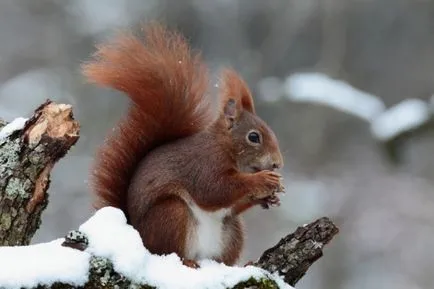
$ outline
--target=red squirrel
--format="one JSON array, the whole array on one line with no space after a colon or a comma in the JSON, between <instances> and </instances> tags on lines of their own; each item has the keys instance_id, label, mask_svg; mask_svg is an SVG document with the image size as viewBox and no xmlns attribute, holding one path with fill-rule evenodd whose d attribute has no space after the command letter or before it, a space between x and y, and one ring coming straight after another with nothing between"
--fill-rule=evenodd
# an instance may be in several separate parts
<instances>
[{"instance_id":1,"label":"red squirrel","mask_svg":"<svg viewBox=\"0 0 434 289\"><path fill-rule=\"evenodd\" d=\"M160 254L176 253L188 264L194 264L201 259L210 259L230 265L236 264L243 246L244 234L240 214L255 205L266 207L280 203L277 194L284 191L281 175L274 171L284 165L276 136L267 124L256 114L251 93L245 82L233 70L227 69L223 72L218 94L219 110L215 113L209 86L208 70L199 53L193 52L183 36L158 24L143 27L144 40L130 32L121 33L112 41L98 46L93 59L82 66L83 74L92 83L124 92L131 100L129 110L97 153L91 181L96 198L95 209L110 206L122 209L129 222L139 233L145 246L151 253Z\"/></svg>"}]
</instances>

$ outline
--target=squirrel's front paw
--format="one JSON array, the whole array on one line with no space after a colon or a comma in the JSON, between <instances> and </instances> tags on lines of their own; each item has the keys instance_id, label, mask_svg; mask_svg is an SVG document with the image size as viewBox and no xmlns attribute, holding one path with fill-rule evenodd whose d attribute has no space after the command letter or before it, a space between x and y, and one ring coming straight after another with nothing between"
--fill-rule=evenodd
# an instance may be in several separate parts
<instances>
[{"instance_id":1,"label":"squirrel's front paw","mask_svg":"<svg viewBox=\"0 0 434 289\"><path fill-rule=\"evenodd\" d=\"M194 260L188 259L182 259L182 261L183 265L184 265L191 268L195 269L200 268L199 264Z\"/></svg>"},{"instance_id":2,"label":"squirrel's front paw","mask_svg":"<svg viewBox=\"0 0 434 289\"><path fill-rule=\"evenodd\" d=\"M282 183L282 179L281 175L277 173L272 171L268 171L264 170L256 173L258 180L258 190L254 194L253 198L257 199L264 199L270 197L277 198L277 196L273 197L276 193L284 191L284 187Z\"/></svg>"}]
</instances>

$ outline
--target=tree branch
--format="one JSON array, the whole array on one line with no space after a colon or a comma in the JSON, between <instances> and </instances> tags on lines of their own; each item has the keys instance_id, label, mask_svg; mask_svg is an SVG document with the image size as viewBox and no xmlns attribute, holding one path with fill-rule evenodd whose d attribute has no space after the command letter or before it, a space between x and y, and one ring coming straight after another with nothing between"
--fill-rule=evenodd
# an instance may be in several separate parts
<instances>
[{"instance_id":1,"label":"tree branch","mask_svg":"<svg viewBox=\"0 0 434 289\"><path fill-rule=\"evenodd\" d=\"M295 232L288 235L282 239L274 246L264 252L258 261L252 265L265 270L272 274L262 278L252 278L237 284L232 288L236 289L249 288L257 288L266 289L279 287L272 275L276 273L283 278L286 283L293 286L303 277L311 265L323 255L323 249L339 231L337 227L327 218L322 218L302 227L298 227ZM136 283L115 271L110 260L93 255L90 262L89 281L84 287L88 288L127 288L132 285L135 288L155 288L149 285ZM88 242L86 235L79 231L71 231L66 237L62 245L68 247L83 251L87 248ZM68 284L62 283L56 283L55 286L45 287L38 288L75 288Z\"/></svg>"},{"instance_id":2,"label":"tree branch","mask_svg":"<svg viewBox=\"0 0 434 289\"><path fill-rule=\"evenodd\" d=\"M254 265L264 269L270 272L277 272L280 276L284 276L285 282L293 286L304 276L310 266L323 255L322 248L331 241L331 240L339 231L332 221L324 217L302 227L298 227L296 231L288 235L279 241L277 245L265 251L260 258Z\"/></svg>"},{"instance_id":3,"label":"tree branch","mask_svg":"<svg viewBox=\"0 0 434 289\"><path fill-rule=\"evenodd\" d=\"M41 214L48 202L47 190L49 186L49 176L54 164L78 141L79 125L73 119L71 106L61 104L56 104L48 100L37 109L32 117L26 121L24 128L14 131L8 136L0 139L0 245L24 245L28 244L39 226ZM3 120L1 127L5 128Z\"/></svg>"}]
</instances>

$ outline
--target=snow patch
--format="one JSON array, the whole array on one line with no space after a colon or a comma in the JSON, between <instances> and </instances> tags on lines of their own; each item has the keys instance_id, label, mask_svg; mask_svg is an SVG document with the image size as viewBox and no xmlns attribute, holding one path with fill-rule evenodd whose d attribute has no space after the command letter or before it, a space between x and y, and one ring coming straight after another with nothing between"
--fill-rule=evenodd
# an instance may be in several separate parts
<instances>
[{"instance_id":1,"label":"snow patch","mask_svg":"<svg viewBox=\"0 0 434 289\"><path fill-rule=\"evenodd\" d=\"M56 282L66 282L76 286L82 286L88 281L88 275L90 254L62 246L63 238L48 243L26 246L4 247L0 247L0 288L10 288L12 289L26 287L33 287L39 284L49 286Z\"/></svg>"},{"instance_id":2,"label":"snow patch","mask_svg":"<svg viewBox=\"0 0 434 289\"><path fill-rule=\"evenodd\" d=\"M139 233L133 227L128 225L125 216L121 210L109 207L106 207L96 212L89 220L79 227L79 231L83 232L87 236L89 243L86 252L90 253L96 256L105 257L109 259L113 262L115 270L126 275L128 277L134 279L146 265L146 259L143 257L151 254L143 247Z\"/></svg>"},{"instance_id":3,"label":"snow patch","mask_svg":"<svg viewBox=\"0 0 434 289\"><path fill-rule=\"evenodd\" d=\"M210 288L215 289L232 287L238 283L247 280L252 277L257 278L266 277L273 278L281 288L293 288L283 282L281 278L271 275L262 269L251 266L245 267L232 267L209 260L203 260L199 263L201 268L195 269L184 266L179 257L175 254L160 256L151 254L147 249L143 247L141 239L137 231L131 226L127 224L124 214L118 209L110 207L105 207L96 212L94 216L81 226L80 230L88 236L89 246L86 252L99 256L109 258L113 263L115 270L129 278L138 282L165 289L174 288Z\"/></svg>"},{"instance_id":4,"label":"snow patch","mask_svg":"<svg viewBox=\"0 0 434 289\"><path fill-rule=\"evenodd\" d=\"M23 129L27 120L29 119L25 118L19 117L17 118L16 118L12 121L0 129L0 140L2 140L6 138L11 135L15 131Z\"/></svg>"},{"instance_id":5,"label":"snow patch","mask_svg":"<svg viewBox=\"0 0 434 289\"><path fill-rule=\"evenodd\" d=\"M375 138L381 141L386 141L391 139L402 133L418 127L427 122L431 117L431 112L427 103L419 99L407 99L390 108L374 120L371 125L371 132Z\"/></svg>"},{"instance_id":6,"label":"snow patch","mask_svg":"<svg viewBox=\"0 0 434 289\"><path fill-rule=\"evenodd\" d=\"M311 102L326 105L361 118L367 121L371 121L379 114L385 110L385 106L381 99L374 95L361 91L342 81L333 79L321 73L296 73L286 78L284 85L284 90L287 98L292 101L297 102Z\"/></svg>"}]
</instances>

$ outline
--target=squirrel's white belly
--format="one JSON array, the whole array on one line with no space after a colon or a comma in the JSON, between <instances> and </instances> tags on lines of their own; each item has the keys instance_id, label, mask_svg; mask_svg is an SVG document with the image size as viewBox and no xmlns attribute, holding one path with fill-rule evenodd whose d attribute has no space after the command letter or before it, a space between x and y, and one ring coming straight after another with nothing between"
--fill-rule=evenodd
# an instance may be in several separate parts
<instances>
[{"instance_id":1,"label":"squirrel's white belly","mask_svg":"<svg viewBox=\"0 0 434 289\"><path fill-rule=\"evenodd\" d=\"M187 250L186 254L189 259L206 259L221 256L224 249L227 238L224 233L223 228L223 221L230 211L230 209L224 209L213 212L207 212L196 206L192 205L190 208L196 220L196 223L188 234L187 241Z\"/></svg>"}]
</instances>

